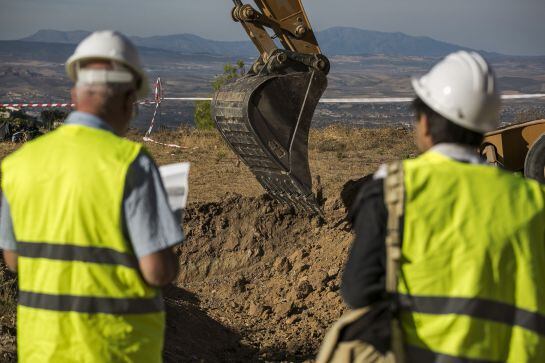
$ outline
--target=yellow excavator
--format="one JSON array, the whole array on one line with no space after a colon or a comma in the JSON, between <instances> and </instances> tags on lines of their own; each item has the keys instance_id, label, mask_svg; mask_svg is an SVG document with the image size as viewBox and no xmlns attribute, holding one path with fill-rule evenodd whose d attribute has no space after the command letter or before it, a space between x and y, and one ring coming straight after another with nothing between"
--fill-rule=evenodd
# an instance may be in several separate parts
<instances>
[{"instance_id":1,"label":"yellow excavator","mask_svg":"<svg viewBox=\"0 0 545 363\"><path fill-rule=\"evenodd\" d=\"M545 120L536 120L534 121L515 124L504 127L486 134L480 149L482 155L490 163L511 171L523 172L526 177L534 179L545 184Z\"/></svg>"},{"instance_id":2,"label":"yellow excavator","mask_svg":"<svg viewBox=\"0 0 545 363\"><path fill-rule=\"evenodd\" d=\"M300 0L254 0L256 7L234 0L232 15L233 20L240 23L258 50L260 55L245 76L223 86L214 96L212 104L212 116L218 130L230 147L252 171L261 185L276 199L289 204L299 210L323 214L312 191L312 182L308 159L308 135L313 115L318 102L327 86L327 77L330 67L329 60L322 54L306 13Z\"/></svg>"}]
</instances>

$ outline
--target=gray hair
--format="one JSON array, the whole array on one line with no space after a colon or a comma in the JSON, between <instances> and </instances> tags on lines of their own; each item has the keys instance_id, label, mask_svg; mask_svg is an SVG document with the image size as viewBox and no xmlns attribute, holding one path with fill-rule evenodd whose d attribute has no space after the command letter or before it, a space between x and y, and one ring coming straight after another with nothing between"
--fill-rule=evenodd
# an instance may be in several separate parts
<instances>
[{"instance_id":1,"label":"gray hair","mask_svg":"<svg viewBox=\"0 0 545 363\"><path fill-rule=\"evenodd\" d=\"M131 94L135 94L137 90L136 79L132 71L124 65L115 61L110 61L112 69L89 69L87 64L78 63L76 68L77 80L75 86L75 92L78 100L87 100L92 102L99 113L105 115L117 109L126 99L127 95Z\"/></svg>"},{"instance_id":2,"label":"gray hair","mask_svg":"<svg viewBox=\"0 0 545 363\"><path fill-rule=\"evenodd\" d=\"M135 87L133 83L117 83L91 84L76 82L75 89L77 99L81 100L89 98L93 98L95 105L101 114L108 114L113 108L118 107L120 102L125 102L126 94L135 92Z\"/></svg>"}]
</instances>

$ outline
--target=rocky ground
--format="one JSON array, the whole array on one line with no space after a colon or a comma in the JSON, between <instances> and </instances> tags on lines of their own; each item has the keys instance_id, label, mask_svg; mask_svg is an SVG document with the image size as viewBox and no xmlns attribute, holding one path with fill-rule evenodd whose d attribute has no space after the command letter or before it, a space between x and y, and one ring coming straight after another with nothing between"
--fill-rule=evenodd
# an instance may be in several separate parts
<instances>
[{"instance_id":1,"label":"rocky ground","mask_svg":"<svg viewBox=\"0 0 545 363\"><path fill-rule=\"evenodd\" d=\"M309 151L310 166L314 176L319 176L324 193L325 221L299 213L270 199L263 191L250 172L223 143L215 132L205 132L186 129L155 134L156 140L182 145L182 150L154 144L145 144L159 164L188 160L192 162L189 206L182 223L188 239L175 250L179 258L181 271L175 283L165 289L167 308L167 333L165 351L165 362L201 361L208 362L233 361L298 361L312 360L328 326L346 310L338 292L343 264L352 238L340 192L347 181L371 173L382 163L415 154L409 130L399 128L379 129L354 129L337 126L311 131ZM0 336L0 362L15 360L14 278L2 268L0 272L1 299ZM15 149L17 144L0 144L1 157ZM133 131L131 138L140 139L141 135Z\"/></svg>"}]
</instances>

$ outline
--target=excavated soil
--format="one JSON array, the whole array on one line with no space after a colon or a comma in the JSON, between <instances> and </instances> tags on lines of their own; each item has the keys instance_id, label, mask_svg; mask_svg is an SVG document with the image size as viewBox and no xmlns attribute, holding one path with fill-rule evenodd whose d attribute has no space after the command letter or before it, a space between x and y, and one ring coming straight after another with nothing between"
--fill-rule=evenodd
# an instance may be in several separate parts
<instances>
[{"instance_id":1,"label":"excavated soil","mask_svg":"<svg viewBox=\"0 0 545 363\"><path fill-rule=\"evenodd\" d=\"M180 273L175 283L164 290L167 309L167 328L165 350L165 362L282 361L299 362L313 359L326 330L345 310L338 292L343 265L352 237L340 195L344 182L372 172L382 163L414 153L409 131L402 129L367 130L334 127L323 130L313 130L309 149L311 169L315 176L319 175L324 194L325 220L296 212L291 208L276 202L266 195L245 166L238 163L236 157L219 139L216 134L185 130L157 135L159 140L183 145L183 149L174 149L152 144L146 145L159 164L187 160L191 161L190 203L183 220L186 241L175 249L180 262ZM0 320L0 362L15 360L14 290L13 277L2 267L0 276L2 312ZM5 153L16 148L11 143L0 148ZM139 139L134 133L130 138Z\"/></svg>"},{"instance_id":2,"label":"excavated soil","mask_svg":"<svg viewBox=\"0 0 545 363\"><path fill-rule=\"evenodd\" d=\"M316 217L297 214L293 209L277 203L265 195L258 197L243 197L239 195L227 195L223 201L207 203L192 207L187 212L184 225L187 231L187 242L177 249L180 260L181 271L176 286L193 292L200 297L200 306L215 320L229 327L235 327L243 339L236 343L242 345L245 356L228 357L222 351L215 357L218 361L232 358L236 360L302 361L313 357L325 330L344 310L338 293L341 268L351 237L344 219L345 214L340 202L328 203L327 223Z\"/></svg>"}]
</instances>

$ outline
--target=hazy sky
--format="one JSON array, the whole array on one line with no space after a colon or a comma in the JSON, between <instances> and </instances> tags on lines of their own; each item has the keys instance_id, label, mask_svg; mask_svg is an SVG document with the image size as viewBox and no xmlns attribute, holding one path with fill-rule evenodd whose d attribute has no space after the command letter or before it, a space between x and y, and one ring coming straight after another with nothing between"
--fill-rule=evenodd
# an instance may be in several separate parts
<instances>
[{"instance_id":1,"label":"hazy sky","mask_svg":"<svg viewBox=\"0 0 545 363\"><path fill-rule=\"evenodd\" d=\"M398 31L413 35L423 35L473 48L510 54L545 55L545 0L325 0L303 0L315 31L334 26L351 26L364 29L390 32ZM230 21L231 0L22 0L0 0L0 39L17 39L31 34L40 29L77 30L116 29L131 35L145 36L184 33L192 33L208 38L222 40L238 40L246 38L239 25Z\"/></svg>"}]
</instances>

